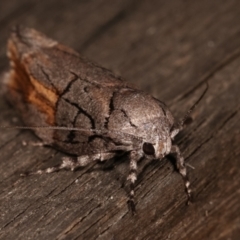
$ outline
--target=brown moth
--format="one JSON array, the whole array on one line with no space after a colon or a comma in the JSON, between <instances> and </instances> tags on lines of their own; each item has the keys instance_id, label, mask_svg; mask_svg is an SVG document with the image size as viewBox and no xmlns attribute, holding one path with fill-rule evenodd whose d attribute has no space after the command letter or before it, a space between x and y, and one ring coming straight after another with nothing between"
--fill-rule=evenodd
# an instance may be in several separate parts
<instances>
[{"instance_id":1,"label":"brown moth","mask_svg":"<svg viewBox=\"0 0 240 240\"><path fill-rule=\"evenodd\" d=\"M129 202L134 212L134 185L137 179L137 165L139 160L144 157L161 160L165 155L172 154L176 157L176 165L185 182L186 192L190 198L190 191L184 159L177 145L171 144L174 138L182 128L186 119L206 92L207 88L199 99L179 122L175 122L173 116L164 103L144 92L131 87L119 77L115 76L112 72L89 61L73 50L49 38L33 29L17 27L13 30L8 43L8 49L7 54L10 60L11 68L5 80L5 85L8 99L19 111L27 129L32 129L39 138L45 143L72 155L63 159L62 164L45 170L38 170L39 175L44 172L50 173L63 169L74 170L96 160L104 161L126 152L130 159L128 180L131 187Z\"/></svg>"}]
</instances>

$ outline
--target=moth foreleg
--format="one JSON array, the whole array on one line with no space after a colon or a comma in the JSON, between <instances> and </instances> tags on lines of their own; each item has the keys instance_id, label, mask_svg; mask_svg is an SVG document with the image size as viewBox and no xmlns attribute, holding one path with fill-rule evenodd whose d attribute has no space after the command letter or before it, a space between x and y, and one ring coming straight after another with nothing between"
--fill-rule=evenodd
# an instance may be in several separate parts
<instances>
[{"instance_id":1,"label":"moth foreleg","mask_svg":"<svg viewBox=\"0 0 240 240\"><path fill-rule=\"evenodd\" d=\"M187 171L185 164L184 158L183 157L180 151L178 146L177 145L173 145L171 148L171 152L170 153L175 156L176 162L176 166L179 172L183 178L187 195L188 195L188 204L191 198L191 195L190 182L188 178Z\"/></svg>"},{"instance_id":2,"label":"moth foreleg","mask_svg":"<svg viewBox=\"0 0 240 240\"><path fill-rule=\"evenodd\" d=\"M132 152L131 150L130 157L129 174L127 178L127 179L130 183L130 189L129 198L128 202L132 212L134 215L136 212L134 199L135 191L135 183L137 179L137 163L138 161L141 157L138 151L134 150Z\"/></svg>"},{"instance_id":3,"label":"moth foreleg","mask_svg":"<svg viewBox=\"0 0 240 240\"><path fill-rule=\"evenodd\" d=\"M74 170L79 167L83 167L97 160L101 161L105 161L114 157L115 155L116 157L116 153L108 152L104 153L99 153L91 155L85 155L77 157L77 160L74 166L74 169L72 169L72 166L71 169L72 170ZM64 159L66 160L66 156Z\"/></svg>"},{"instance_id":4,"label":"moth foreleg","mask_svg":"<svg viewBox=\"0 0 240 240\"><path fill-rule=\"evenodd\" d=\"M63 169L73 171L80 167L83 167L87 165L92 162L96 161L97 160L104 161L114 157L117 154L113 153L105 152L107 153L99 153L91 155L85 155L77 157L63 157L62 159L62 163L59 165L45 169L46 170L39 170L35 172L31 172L27 174L22 174L22 176L29 175L41 174L46 173L51 173L59 171Z\"/></svg>"}]
</instances>

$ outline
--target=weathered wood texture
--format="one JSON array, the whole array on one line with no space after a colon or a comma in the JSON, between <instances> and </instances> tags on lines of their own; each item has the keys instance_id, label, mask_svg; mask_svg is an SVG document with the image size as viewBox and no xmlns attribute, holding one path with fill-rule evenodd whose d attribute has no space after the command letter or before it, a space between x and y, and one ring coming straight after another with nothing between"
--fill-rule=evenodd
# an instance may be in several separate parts
<instances>
[{"instance_id":1,"label":"weathered wood texture","mask_svg":"<svg viewBox=\"0 0 240 240\"><path fill-rule=\"evenodd\" d=\"M5 56L6 43L10 27L15 24L21 24L38 29L55 39L80 51L84 55L122 75L131 82L150 92L156 97L166 102L176 117L180 117L198 97L204 89L200 84L205 74L210 74L209 83L211 88L193 115L193 121L176 139L188 163L196 169L188 168L194 194L193 205L185 206L186 197L181 176L175 171L171 162L166 159L160 162L153 162L142 167L136 191L138 215L134 217L129 213L126 203L126 192L123 186L123 180L126 174L127 159L123 158L114 163L115 169L102 170L103 166L98 164L73 173L65 171L48 175L19 178L20 173L54 165L60 158L61 154L50 148L40 148L22 145L22 141L37 140L31 131L1 130L0 139L0 239L196 239L227 239L235 240L240 239L240 69L240 58L238 54L240 46L240 1L236 0L201 1L191 0L166 1L162 0L97 0L93 1L61 0L35 1L26 0L18 1L0 0L0 72L5 71L9 65ZM19 124L18 117L13 108L0 96L0 125ZM218 70L211 75L213 69Z\"/></svg>"}]
</instances>

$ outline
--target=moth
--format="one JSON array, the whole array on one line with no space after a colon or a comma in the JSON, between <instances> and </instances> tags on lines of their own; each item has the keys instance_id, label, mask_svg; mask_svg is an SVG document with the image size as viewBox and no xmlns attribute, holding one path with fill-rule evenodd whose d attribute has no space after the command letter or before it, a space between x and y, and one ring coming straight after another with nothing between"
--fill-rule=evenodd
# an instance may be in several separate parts
<instances>
[{"instance_id":1,"label":"moth","mask_svg":"<svg viewBox=\"0 0 240 240\"><path fill-rule=\"evenodd\" d=\"M104 161L115 157L121 154L127 154L129 158L129 171L127 179L131 188L128 202L135 212L134 197L134 188L137 178L137 171L138 161L143 158L162 159L167 155L172 154L176 159L176 166L184 181L187 195L190 199L191 190L184 159L177 145L173 145L172 141L182 128L187 118L206 93L207 87L202 95L181 120L176 122L166 105L161 101L142 91L132 87L110 71L88 60L70 48L65 46L33 29L18 26L12 32L8 41L7 54L10 61L10 69L4 81L4 85L7 98L18 110L26 127L17 126L14 128L23 128L32 129L44 144L50 145L70 155L63 158L60 165L43 170L38 170L38 174L49 173L65 169L75 170L97 160Z\"/></svg>"}]
</instances>

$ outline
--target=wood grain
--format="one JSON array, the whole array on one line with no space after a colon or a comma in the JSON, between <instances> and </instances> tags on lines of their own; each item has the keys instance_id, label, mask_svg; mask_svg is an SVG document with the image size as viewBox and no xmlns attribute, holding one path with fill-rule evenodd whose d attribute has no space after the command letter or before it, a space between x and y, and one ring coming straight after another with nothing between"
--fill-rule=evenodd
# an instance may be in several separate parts
<instances>
[{"instance_id":1,"label":"wood grain","mask_svg":"<svg viewBox=\"0 0 240 240\"><path fill-rule=\"evenodd\" d=\"M240 30L240 2L235 0L204 1L122 0L69 1L57 0L42 1L37 4L30 0L14 1L2 0L0 4L0 71L4 72L8 67L8 62L5 56L6 44L10 27L17 23L38 29L53 38L79 51L84 55L123 76L130 82L149 92L166 103L177 118L181 117L202 92L204 88L201 84L205 75L209 77L209 91L193 115L193 121L176 139L188 164L195 168L188 168L194 194L193 204L185 206L186 197L182 180L168 159L158 162L142 162L136 193L138 214L134 217L129 213L126 203L127 198L123 180L127 174L127 158L116 159L112 168L97 164L73 173L65 171L47 175L20 178L19 173L52 166L59 162L62 154L52 149L21 145L23 141L38 141L31 131L1 130L0 141L0 239L196 239L227 239L236 240L240 238L240 110L240 58L239 54ZM0 125L21 124L15 111L1 95L0 100Z\"/></svg>"}]
</instances>

